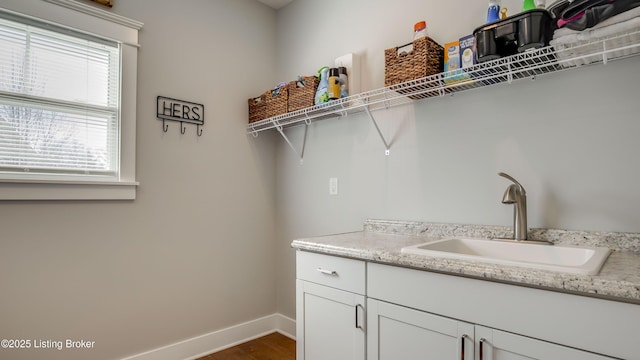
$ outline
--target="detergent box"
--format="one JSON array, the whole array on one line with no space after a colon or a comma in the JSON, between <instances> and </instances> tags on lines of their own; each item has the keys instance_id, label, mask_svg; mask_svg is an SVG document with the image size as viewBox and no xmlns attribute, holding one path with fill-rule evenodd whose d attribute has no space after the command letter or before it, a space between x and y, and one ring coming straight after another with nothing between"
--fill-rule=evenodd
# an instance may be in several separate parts
<instances>
[{"instance_id":1,"label":"detergent box","mask_svg":"<svg viewBox=\"0 0 640 360\"><path fill-rule=\"evenodd\" d=\"M476 46L475 39L474 35L469 35L459 39L459 52L461 68L467 68L472 66L476 64Z\"/></svg>"},{"instance_id":2,"label":"detergent box","mask_svg":"<svg viewBox=\"0 0 640 360\"><path fill-rule=\"evenodd\" d=\"M444 70L445 76L444 81L448 84L459 82L468 79L468 77L461 69L460 44L458 40L444 44Z\"/></svg>"}]
</instances>

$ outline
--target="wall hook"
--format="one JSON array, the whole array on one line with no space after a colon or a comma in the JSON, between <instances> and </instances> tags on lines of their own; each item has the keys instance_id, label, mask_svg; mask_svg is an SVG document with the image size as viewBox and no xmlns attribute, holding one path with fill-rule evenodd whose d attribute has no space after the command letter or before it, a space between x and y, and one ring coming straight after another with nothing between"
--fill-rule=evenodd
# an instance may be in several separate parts
<instances>
[{"instance_id":1,"label":"wall hook","mask_svg":"<svg viewBox=\"0 0 640 360\"><path fill-rule=\"evenodd\" d=\"M162 120L163 124L163 131L168 132L168 125L165 121L175 121L180 123L180 132L183 136L186 132L185 122L187 124L197 125L196 135L202 137L204 121L204 105L196 103L160 96L158 96L156 102L157 112L156 117Z\"/></svg>"}]
</instances>

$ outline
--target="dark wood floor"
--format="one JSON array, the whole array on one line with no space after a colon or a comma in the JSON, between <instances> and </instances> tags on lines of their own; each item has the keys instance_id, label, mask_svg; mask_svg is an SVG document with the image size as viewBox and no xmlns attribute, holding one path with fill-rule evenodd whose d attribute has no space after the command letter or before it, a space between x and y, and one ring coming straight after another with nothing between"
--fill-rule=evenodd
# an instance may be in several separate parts
<instances>
[{"instance_id":1,"label":"dark wood floor","mask_svg":"<svg viewBox=\"0 0 640 360\"><path fill-rule=\"evenodd\" d=\"M197 360L295 360L295 341L277 332L256 339L210 355L203 357Z\"/></svg>"}]
</instances>

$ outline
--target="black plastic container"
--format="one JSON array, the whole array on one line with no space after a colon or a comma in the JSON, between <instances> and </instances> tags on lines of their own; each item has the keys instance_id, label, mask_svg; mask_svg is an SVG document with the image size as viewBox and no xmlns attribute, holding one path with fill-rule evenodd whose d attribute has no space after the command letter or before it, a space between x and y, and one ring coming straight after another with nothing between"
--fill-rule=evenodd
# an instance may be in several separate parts
<instances>
[{"instance_id":1,"label":"black plastic container","mask_svg":"<svg viewBox=\"0 0 640 360\"><path fill-rule=\"evenodd\" d=\"M543 47L548 45L556 28L549 12L543 9L535 9L517 14L499 21L484 25L474 30L473 34L476 40L477 54L477 62L484 62L526 51L527 49Z\"/></svg>"}]
</instances>

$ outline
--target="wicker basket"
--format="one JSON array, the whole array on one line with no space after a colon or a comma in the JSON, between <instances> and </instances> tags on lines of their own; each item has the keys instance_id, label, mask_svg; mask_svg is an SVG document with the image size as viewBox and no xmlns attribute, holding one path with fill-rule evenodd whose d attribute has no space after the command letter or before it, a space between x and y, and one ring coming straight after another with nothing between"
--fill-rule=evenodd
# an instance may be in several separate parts
<instances>
[{"instance_id":1,"label":"wicker basket","mask_svg":"<svg viewBox=\"0 0 640 360\"><path fill-rule=\"evenodd\" d=\"M274 91L270 90L264 93L264 95L266 98L266 118L270 118L279 115L287 113L288 103L288 86L281 86L277 94L274 94Z\"/></svg>"},{"instance_id":2,"label":"wicker basket","mask_svg":"<svg viewBox=\"0 0 640 360\"><path fill-rule=\"evenodd\" d=\"M422 78L440 73L443 71L444 48L429 37L424 37L417 40L413 41L413 50L407 53L398 53L399 49L410 44L385 50L385 86L391 86L413 80ZM402 93L412 92L413 90L409 89L397 90ZM421 98L418 94L417 98Z\"/></svg>"},{"instance_id":3,"label":"wicker basket","mask_svg":"<svg viewBox=\"0 0 640 360\"><path fill-rule=\"evenodd\" d=\"M266 92L257 97L248 99L249 115L248 123L256 122L262 120L266 118Z\"/></svg>"},{"instance_id":4,"label":"wicker basket","mask_svg":"<svg viewBox=\"0 0 640 360\"><path fill-rule=\"evenodd\" d=\"M304 87L298 87L297 84L301 81L293 81L288 84L288 112L291 112L313 106L315 102L315 95L319 82L318 76L304 76Z\"/></svg>"}]
</instances>

